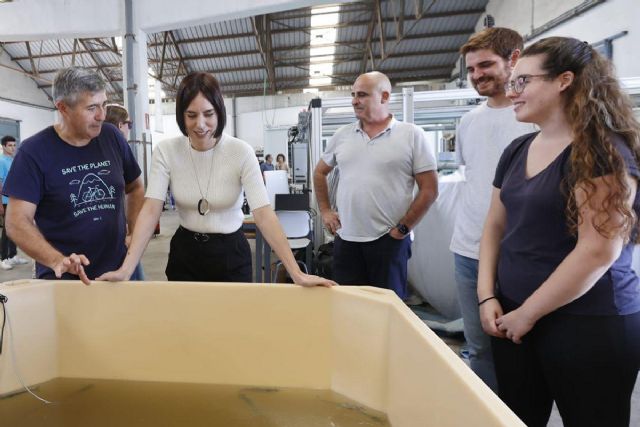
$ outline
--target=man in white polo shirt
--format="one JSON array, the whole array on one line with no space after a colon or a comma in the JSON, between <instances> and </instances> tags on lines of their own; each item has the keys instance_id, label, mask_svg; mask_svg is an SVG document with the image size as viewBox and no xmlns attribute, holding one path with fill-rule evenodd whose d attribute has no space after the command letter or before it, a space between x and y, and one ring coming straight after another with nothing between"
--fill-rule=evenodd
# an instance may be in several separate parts
<instances>
[{"instance_id":1,"label":"man in white polo shirt","mask_svg":"<svg viewBox=\"0 0 640 427\"><path fill-rule=\"evenodd\" d=\"M371 285L394 290L400 298L407 298L407 262L411 255L411 231L424 215L437 196L436 160L428 147L423 130L410 123L398 122L389 112L391 84L388 78L380 72L371 72L359 76L353 86L352 103L358 121L338 129L330 141L314 172L315 191L324 226L335 236L333 277L340 285ZM336 165L340 171L340 181L337 192L337 212L330 208L326 177ZM416 183L418 187L417 195L412 194Z\"/></svg>"}]
</instances>

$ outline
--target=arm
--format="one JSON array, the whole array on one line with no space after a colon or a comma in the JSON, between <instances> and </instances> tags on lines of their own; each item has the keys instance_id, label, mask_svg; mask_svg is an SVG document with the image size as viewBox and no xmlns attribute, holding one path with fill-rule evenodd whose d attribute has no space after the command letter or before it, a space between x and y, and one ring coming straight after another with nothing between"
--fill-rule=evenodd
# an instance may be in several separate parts
<instances>
[{"instance_id":1,"label":"arm","mask_svg":"<svg viewBox=\"0 0 640 427\"><path fill-rule=\"evenodd\" d=\"M418 192L405 215L400 219L399 223L406 225L410 229L414 228L417 223L421 220L438 196L438 186L437 175L435 171L425 171L427 172L418 173L415 178L418 188ZM399 232L395 227L390 230L391 237L398 239L402 239L407 236Z\"/></svg>"},{"instance_id":2,"label":"arm","mask_svg":"<svg viewBox=\"0 0 640 427\"><path fill-rule=\"evenodd\" d=\"M341 225L338 213L332 210L330 204L328 191L327 176L334 168L326 164L321 158L318 162L313 175L314 188L318 205L324 225L331 234L335 234Z\"/></svg>"},{"instance_id":3,"label":"arm","mask_svg":"<svg viewBox=\"0 0 640 427\"><path fill-rule=\"evenodd\" d=\"M114 281L124 281L128 280L139 262L147 246L162 212L164 201L157 199L149 198L145 198L141 209L138 216L137 226L134 229L130 246L122 265L118 270L102 274L95 280Z\"/></svg>"},{"instance_id":4,"label":"arm","mask_svg":"<svg viewBox=\"0 0 640 427\"><path fill-rule=\"evenodd\" d=\"M578 227L578 237L576 245L548 278L520 307L497 320L498 327L512 340L517 343L521 343L521 337L527 333L540 318L584 295L606 272L620 255L624 244L624 237L618 234L610 239L602 235L591 225L594 220L599 223L608 215L612 224L622 223L622 217L614 208L603 214L594 210L592 206L602 206L609 193L606 181L614 178L608 176L591 179L596 188L590 203L585 204L586 194L583 188L574 189L577 205L582 206L580 210L582 221ZM627 208L631 209L637 188L637 181L627 176L627 182L631 189L630 197L626 202Z\"/></svg>"},{"instance_id":5,"label":"arm","mask_svg":"<svg viewBox=\"0 0 640 427\"><path fill-rule=\"evenodd\" d=\"M304 274L300 269L293 255L286 237L277 217L269 205L254 210L253 215L256 225L267 241L281 260L289 274L296 284L303 286L313 286L318 285L330 287L337 284L335 282L317 276Z\"/></svg>"},{"instance_id":6,"label":"arm","mask_svg":"<svg viewBox=\"0 0 640 427\"><path fill-rule=\"evenodd\" d=\"M492 193L490 207L486 218L480 243L480 253L478 279L477 287L478 301L482 301L495 296L495 289L500 242L503 236L506 224L506 210L500 199L500 189L494 187ZM504 337L504 334L497 328L496 319L501 316L503 312L499 302L496 298L485 301L479 308L481 321L484 331L489 335L500 337Z\"/></svg>"},{"instance_id":7,"label":"arm","mask_svg":"<svg viewBox=\"0 0 640 427\"><path fill-rule=\"evenodd\" d=\"M126 205L126 215L129 234L133 233L136 221L137 218L144 202L144 188L141 177L139 177L130 183L125 185Z\"/></svg>"},{"instance_id":8,"label":"arm","mask_svg":"<svg viewBox=\"0 0 640 427\"><path fill-rule=\"evenodd\" d=\"M4 215L5 214L4 209L4 207L1 200L2 198L2 193L4 180L6 179L6 175L5 171L2 170L3 166L1 164L0 166L0 216Z\"/></svg>"},{"instance_id":9,"label":"arm","mask_svg":"<svg viewBox=\"0 0 640 427\"><path fill-rule=\"evenodd\" d=\"M37 206L29 202L14 198L10 198L10 203L7 208L5 224L9 237L28 255L40 263L52 269L58 279L66 272L79 276L81 281L87 285L91 283L86 275L83 266L89 265L89 260L82 254L73 254L66 256L53 247L44 237L34 223L34 218Z\"/></svg>"}]
</instances>

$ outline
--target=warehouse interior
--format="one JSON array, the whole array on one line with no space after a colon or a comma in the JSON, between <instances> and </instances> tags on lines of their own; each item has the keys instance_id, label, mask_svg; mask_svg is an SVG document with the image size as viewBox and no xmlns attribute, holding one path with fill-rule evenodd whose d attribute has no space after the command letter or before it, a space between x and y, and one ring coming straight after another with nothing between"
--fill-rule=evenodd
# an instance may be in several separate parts
<instances>
[{"instance_id":1,"label":"warehouse interior","mask_svg":"<svg viewBox=\"0 0 640 427\"><path fill-rule=\"evenodd\" d=\"M459 49L475 34L487 28L506 27L521 34L525 48L548 37L570 37L583 41L613 64L620 87L629 96L636 120L640 120L640 57L634 53L640 41L640 9L634 0L572 0L561 2L542 0L350 0L241 0L234 2L147 0L0 0L0 137L13 136L19 153L22 142L63 120L53 88L58 72L72 66L90 70L104 81L107 102L128 109L128 145L139 168L141 184L147 189L153 176L152 161L158 143L186 135L177 119L181 81L194 73L209 73L217 79L226 112L224 134L247 143L261 166L282 155L287 174L262 175L273 209L286 193L305 201L309 228L303 235L309 238L295 256L313 274L323 275L325 248L334 238L324 222L313 172L339 130L358 121L353 85L361 74L377 71L387 76L391 85L387 109L398 122L412 123L423 131L425 143L434 160L438 196L421 220L411 228L412 242L406 272L410 296L399 300L409 329L417 327L434 332L446 345L452 359L450 376L468 376L470 418L479 404L489 414L476 425L510 425L510 411L476 375L464 366L470 363L456 281L456 264L450 245L466 182L455 145L462 118L487 102L470 81L472 72ZM325 384L357 402L339 404L363 415L365 424L341 424L336 411L323 422L301 416L291 424L256 409L259 404L239 392L254 420L215 421L215 411L206 421L184 421L184 425L461 425L453 421L420 418L409 403L400 405L391 398L359 398L358 390L373 386L364 381L355 386ZM0 332L0 409L17 393L41 405L40 398L44 373L30 375L26 345L16 345L21 373L17 373L12 332L4 332ZM172 193L167 193L156 229L141 259L145 281L155 284L167 283L168 258L174 234L184 225ZM287 263L265 242L270 236L244 205L243 233L249 240L253 282L280 289L274 282L293 283L282 267ZM11 290L2 312L7 313L21 286L37 286L35 262L19 244L15 261L0 269L0 293ZM636 381L630 400L629 425L640 425L640 387ZM256 387L251 393L267 393L269 386L263 379L254 383L240 376L239 385ZM460 413L466 411L467 397L445 396ZM556 404L546 425L553 427L565 425ZM389 386L380 395L416 391L402 381L397 390ZM337 178L329 176L329 193L334 210ZM167 382L200 382L194 377L165 376ZM55 363L66 366L63 357L74 350L56 350ZM630 266L640 272L640 253L636 248ZM127 379L115 369L103 378ZM133 379L148 378L144 366ZM197 169L193 159L181 167ZM199 180L194 188L206 199ZM3 335L11 352L2 351ZM391 330L396 326L390 321L383 326ZM295 389L295 380L283 382ZM190 350L184 350L187 365ZM35 416L27 418L38 426Z\"/></svg>"}]
</instances>

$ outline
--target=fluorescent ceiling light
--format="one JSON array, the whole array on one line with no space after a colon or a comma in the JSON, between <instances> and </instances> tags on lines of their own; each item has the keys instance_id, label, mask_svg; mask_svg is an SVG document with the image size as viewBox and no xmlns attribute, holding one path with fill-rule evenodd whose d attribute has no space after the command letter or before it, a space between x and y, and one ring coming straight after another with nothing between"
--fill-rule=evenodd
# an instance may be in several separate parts
<instances>
[{"instance_id":1,"label":"fluorescent ceiling light","mask_svg":"<svg viewBox=\"0 0 640 427\"><path fill-rule=\"evenodd\" d=\"M309 52L310 58L309 77L309 86L323 86L331 84L331 76L333 72L333 65L335 58L335 46L325 46L336 42L337 31L335 27L331 27L337 25L339 20L339 6L331 6L327 7L320 7L311 9L310 38L310 47ZM331 28L313 28L315 27L329 27ZM313 47L317 45L322 45L322 47ZM322 65L317 63L322 61Z\"/></svg>"}]
</instances>

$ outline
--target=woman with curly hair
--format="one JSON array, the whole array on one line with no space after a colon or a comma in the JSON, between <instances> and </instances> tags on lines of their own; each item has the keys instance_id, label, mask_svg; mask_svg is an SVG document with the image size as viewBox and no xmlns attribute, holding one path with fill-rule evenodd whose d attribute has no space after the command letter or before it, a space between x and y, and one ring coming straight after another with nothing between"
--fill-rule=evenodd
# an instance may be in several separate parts
<instances>
[{"instance_id":1,"label":"woman with curly hair","mask_svg":"<svg viewBox=\"0 0 640 427\"><path fill-rule=\"evenodd\" d=\"M515 67L507 87L518 121L537 123L540 131L516 139L505 149L496 171L491 206L481 239L478 292L480 315L484 330L491 336L500 396L528 426L546 426L554 400L566 426L629 426L630 400L640 365L640 287L638 278L631 266L633 243L638 238L637 217L640 207L637 184L640 173L640 128L633 116L630 100L622 91L610 64L586 43L572 38L553 37L539 41L525 49Z\"/></svg>"}]
</instances>

